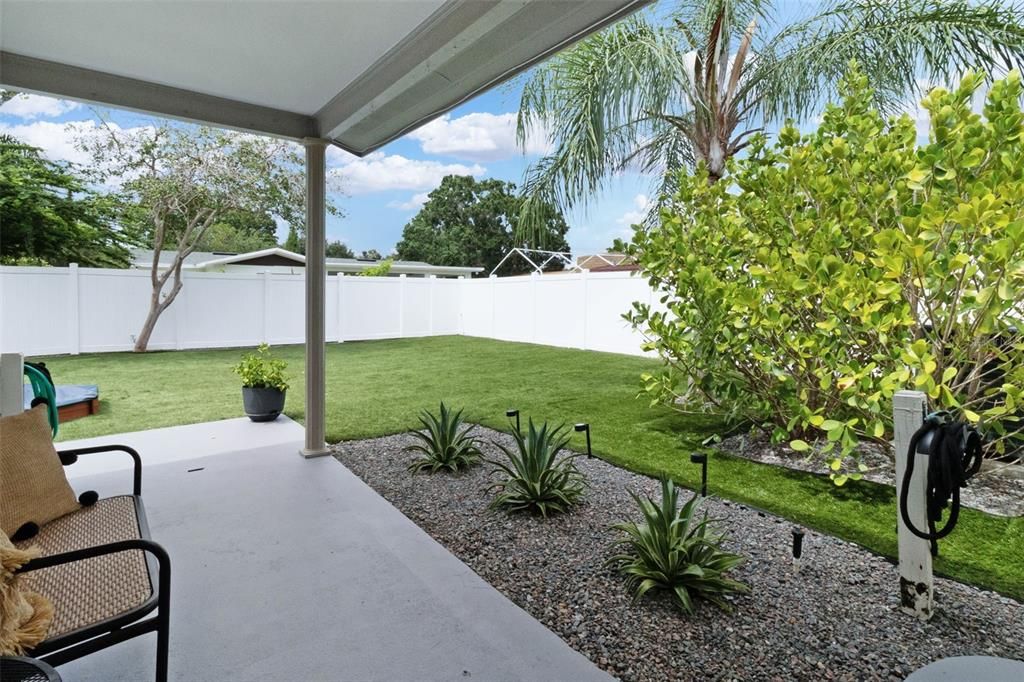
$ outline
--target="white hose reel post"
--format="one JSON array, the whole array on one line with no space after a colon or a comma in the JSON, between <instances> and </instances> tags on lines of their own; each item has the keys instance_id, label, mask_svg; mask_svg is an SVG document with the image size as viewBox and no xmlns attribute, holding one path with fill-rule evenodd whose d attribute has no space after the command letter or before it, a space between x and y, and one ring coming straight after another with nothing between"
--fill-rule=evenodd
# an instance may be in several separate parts
<instances>
[{"instance_id":1,"label":"white hose reel post","mask_svg":"<svg viewBox=\"0 0 1024 682\"><path fill-rule=\"evenodd\" d=\"M929 541L915 536L904 523L900 513L901 494L910 443L913 436L923 423L927 408L927 395L917 391L899 391L893 396L896 476L899 573L901 610L926 621L931 618L934 608L932 558ZM919 528L927 528L926 490L927 486L928 456L915 453L914 475L908 490L907 503L908 514L912 523Z\"/></svg>"},{"instance_id":2,"label":"white hose reel post","mask_svg":"<svg viewBox=\"0 0 1024 682\"><path fill-rule=\"evenodd\" d=\"M7 416L18 414L24 410L24 394L23 355L16 353L2 353L0 357L0 415Z\"/></svg>"}]
</instances>

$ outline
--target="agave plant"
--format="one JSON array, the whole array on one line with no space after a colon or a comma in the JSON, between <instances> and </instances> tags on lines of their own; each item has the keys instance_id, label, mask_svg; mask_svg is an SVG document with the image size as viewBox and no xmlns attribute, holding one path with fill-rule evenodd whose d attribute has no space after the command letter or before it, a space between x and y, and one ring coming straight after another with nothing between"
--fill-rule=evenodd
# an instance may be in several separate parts
<instances>
[{"instance_id":1,"label":"agave plant","mask_svg":"<svg viewBox=\"0 0 1024 682\"><path fill-rule=\"evenodd\" d=\"M609 564L626 576L628 586L637 600L652 589L671 591L679 607L688 614L692 614L694 597L704 598L726 611L732 610L724 595L749 592L749 586L723 575L742 563L745 558L720 549L724 534L713 535L709 532L711 523L706 514L695 524L693 520L699 497L695 494L682 508L678 509L678 492L671 480L663 480L660 506L653 499L630 493L644 516L643 523L626 522L616 524L612 527L625 535L615 543L619 553L609 559Z\"/></svg>"},{"instance_id":2,"label":"agave plant","mask_svg":"<svg viewBox=\"0 0 1024 682\"><path fill-rule=\"evenodd\" d=\"M504 479L491 485L489 490L497 490L498 494L492 502L491 507L505 507L513 511L526 510L539 513L545 517L550 513L565 512L582 497L587 483L583 475L576 467L574 461L578 454L567 454L559 458L558 454L569 442L568 428L564 425L550 429L546 422L537 428L531 418L526 434L517 429L511 434L517 443L514 452L499 443L494 444L505 453L507 461L486 460L497 468L492 473L502 475Z\"/></svg>"},{"instance_id":3,"label":"agave plant","mask_svg":"<svg viewBox=\"0 0 1024 682\"><path fill-rule=\"evenodd\" d=\"M419 418L424 430L410 433L421 442L406 448L406 451L420 452L422 456L413 461L408 468L411 473L418 473L426 470L433 474L442 469L452 472L456 472L476 464L480 458L479 441L472 436L473 424L463 427L462 410L453 413L442 401L437 417L425 409Z\"/></svg>"}]
</instances>

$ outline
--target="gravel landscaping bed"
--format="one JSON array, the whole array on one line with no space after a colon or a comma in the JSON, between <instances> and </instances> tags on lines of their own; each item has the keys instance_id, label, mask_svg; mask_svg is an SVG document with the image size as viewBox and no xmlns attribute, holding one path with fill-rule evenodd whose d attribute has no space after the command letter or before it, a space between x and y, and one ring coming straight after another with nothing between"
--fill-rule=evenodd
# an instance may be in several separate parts
<instances>
[{"instance_id":1,"label":"gravel landscaping bed","mask_svg":"<svg viewBox=\"0 0 1024 682\"><path fill-rule=\"evenodd\" d=\"M981 471L970 480L968 486L961 491L961 501L964 506L1003 516L1013 517L1024 516L1024 467L993 462L986 462ZM724 452L755 461L818 474L827 475L827 467L821 458L809 458L803 453L798 453L781 444L772 444L765 434L756 432L724 438L716 447ZM879 446L864 443L860 448L861 460L870 468L864 475L864 479L890 486L895 486L895 473L893 461Z\"/></svg>"},{"instance_id":2,"label":"gravel landscaping bed","mask_svg":"<svg viewBox=\"0 0 1024 682\"><path fill-rule=\"evenodd\" d=\"M405 469L414 456L402 450L413 441L407 434L342 443L334 447L335 457L495 587L602 668L623 680L841 680L902 679L910 672L938 658L959 655L995 655L1024 660L1024 614L1019 603L999 595L943 579L936 579L938 613L925 625L898 611L897 572L889 562L855 545L808 531L800 573L794 570L791 557L791 524L777 517L711 497L703 506L732 533L725 547L750 558L732 574L752 586L752 594L735 597L735 613L728 614L701 602L695 616L686 617L663 595L633 603L620 577L603 566L616 535L609 524L639 515L627 490L658 496L659 482L596 460L576 459L591 484L584 503L568 515L548 519L487 509L491 496L483 490L490 478L487 464L460 475L410 475ZM510 437L481 427L480 436L510 443ZM497 458L499 450L485 441L485 455Z\"/></svg>"}]
</instances>

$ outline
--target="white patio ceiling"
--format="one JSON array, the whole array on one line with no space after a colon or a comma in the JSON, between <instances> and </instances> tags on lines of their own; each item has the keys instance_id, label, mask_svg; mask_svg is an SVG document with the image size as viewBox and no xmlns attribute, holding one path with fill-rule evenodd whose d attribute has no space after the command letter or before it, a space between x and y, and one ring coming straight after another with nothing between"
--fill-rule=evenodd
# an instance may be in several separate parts
<instances>
[{"instance_id":1,"label":"white patio ceiling","mask_svg":"<svg viewBox=\"0 0 1024 682\"><path fill-rule=\"evenodd\" d=\"M639 8L651 0L135 0L1 0L0 15L0 83L14 88L290 138L324 137L354 154L365 154L506 79L583 36Z\"/></svg>"}]
</instances>

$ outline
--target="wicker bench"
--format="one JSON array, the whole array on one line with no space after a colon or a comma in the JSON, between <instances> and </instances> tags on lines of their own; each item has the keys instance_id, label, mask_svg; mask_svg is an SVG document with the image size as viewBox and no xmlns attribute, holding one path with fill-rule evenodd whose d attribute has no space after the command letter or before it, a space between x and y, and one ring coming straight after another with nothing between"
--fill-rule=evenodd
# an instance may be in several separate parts
<instances>
[{"instance_id":1,"label":"wicker bench","mask_svg":"<svg viewBox=\"0 0 1024 682\"><path fill-rule=\"evenodd\" d=\"M62 465L73 465L79 456L114 452L127 453L134 461L133 494L105 498L42 526L35 537L17 544L21 549L35 544L43 554L18 570L25 575L26 586L50 599L54 606L54 619L46 639L28 653L55 667L145 633L157 632L156 679L161 682L167 679L170 574L170 558L161 546L151 541L141 496L142 461L136 451L126 446L112 445L59 451Z\"/></svg>"}]
</instances>

